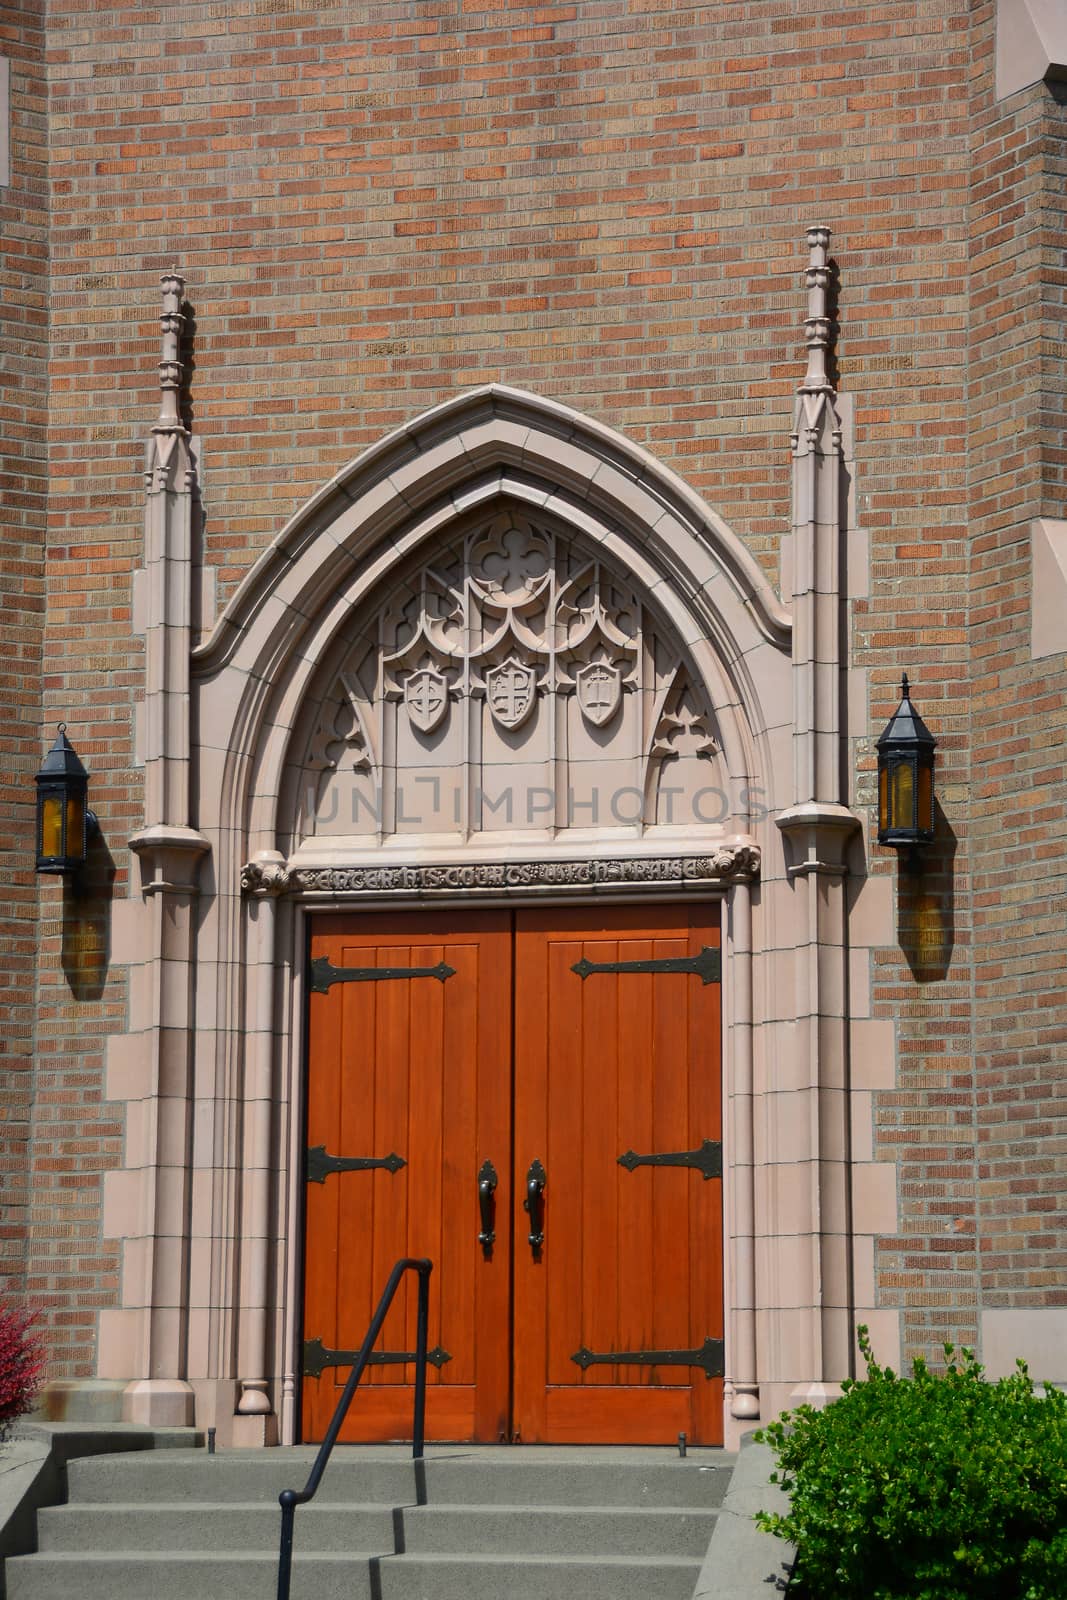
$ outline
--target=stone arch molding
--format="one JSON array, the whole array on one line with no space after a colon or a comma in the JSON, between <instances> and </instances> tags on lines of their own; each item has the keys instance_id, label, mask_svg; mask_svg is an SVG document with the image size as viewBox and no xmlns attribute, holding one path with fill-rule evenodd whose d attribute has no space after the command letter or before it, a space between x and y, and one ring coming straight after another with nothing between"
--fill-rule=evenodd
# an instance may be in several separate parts
<instances>
[{"instance_id":1,"label":"stone arch molding","mask_svg":"<svg viewBox=\"0 0 1067 1600\"><path fill-rule=\"evenodd\" d=\"M571 661L571 697L588 709L593 693L572 675L600 661L611 680L622 674L624 701L636 686L635 651L660 649L676 658L653 689L661 698L640 738L648 755L672 713L708 735L704 754L718 753L714 782L731 801L717 833L748 837L774 786L773 732L789 700L790 619L758 565L730 529L672 472L615 432L555 402L495 385L471 391L419 417L361 456L308 501L251 570L207 639L192 654L198 706L201 814L219 808L215 823L245 858L292 853L303 832L296 816L306 805L311 720L329 744L323 709L344 679L351 624L390 584L464 529L490 529L502 516L539 539L578 551L596 566L602 584L626 585L649 619L623 641L599 593L600 638L591 643L588 662ZM521 674L532 662L538 673L519 721L545 692L544 662L534 662L529 628L523 637L522 605L495 611L521 649L496 648L483 605L488 671L474 688L497 713L486 721L508 744L506 718L498 714L508 687L522 699ZM393 677L390 690L428 723L456 696L456 662L443 658L440 630L411 672L422 671L421 697ZM367 771L383 758L355 693L351 714ZM566 671L563 648L552 651L553 691ZM215 859L223 881L243 863ZM363 815L382 812L381 789ZM336 828L330 850L339 861Z\"/></svg>"},{"instance_id":2,"label":"stone arch molding","mask_svg":"<svg viewBox=\"0 0 1067 1600\"><path fill-rule=\"evenodd\" d=\"M675 475L615 432L553 401L494 385L469 392L413 420L336 476L289 523L249 573L210 634L191 654L192 804L206 853L195 937L197 1115L189 1228L197 1243L201 1302L188 1311L188 1376L227 1438L250 1443L292 1433L297 1387L298 1195L305 910L314 905L652 892L725 896L724 1071L728 1097L727 1402L737 1420L757 1415L752 1166L753 878L780 879L785 868L772 809L791 784L793 735L789 616L737 536ZM503 838L491 828L468 826L458 839L387 828L354 836L308 829L301 810L310 768L331 769L331 744L341 747L354 780L381 762L389 716L422 751L452 735L514 751L555 728L577 730L594 756L626 728L643 793L651 796L655 763L673 756L672 731L690 763L708 765L733 807L717 821L670 823L652 809L625 826L568 828L558 818ZM361 649L374 645L378 688L358 680ZM607 677L582 700L580 672L599 663Z\"/></svg>"}]
</instances>

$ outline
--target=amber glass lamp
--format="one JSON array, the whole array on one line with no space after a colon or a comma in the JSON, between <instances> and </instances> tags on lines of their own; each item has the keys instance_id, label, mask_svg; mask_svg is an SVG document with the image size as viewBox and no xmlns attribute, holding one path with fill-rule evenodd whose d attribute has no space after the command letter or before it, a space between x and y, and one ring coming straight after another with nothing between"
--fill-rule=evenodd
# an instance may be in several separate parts
<instances>
[{"instance_id":1,"label":"amber glass lamp","mask_svg":"<svg viewBox=\"0 0 1067 1600\"><path fill-rule=\"evenodd\" d=\"M878 840L880 844L911 849L932 843L934 838L934 753L937 742L912 704L907 674L902 677L902 700L878 742L879 817Z\"/></svg>"},{"instance_id":2,"label":"amber glass lamp","mask_svg":"<svg viewBox=\"0 0 1067 1600\"><path fill-rule=\"evenodd\" d=\"M55 740L35 780L37 787L36 820L36 872L41 873L68 874L77 872L86 861L88 829L95 820L86 807L88 776L85 768L66 736L66 725L60 722Z\"/></svg>"}]
</instances>

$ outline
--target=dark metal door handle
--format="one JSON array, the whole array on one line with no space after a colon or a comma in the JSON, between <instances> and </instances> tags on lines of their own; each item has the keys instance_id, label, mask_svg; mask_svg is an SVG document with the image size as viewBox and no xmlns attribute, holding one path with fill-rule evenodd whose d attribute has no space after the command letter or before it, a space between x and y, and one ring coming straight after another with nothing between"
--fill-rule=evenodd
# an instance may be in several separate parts
<instances>
[{"instance_id":1,"label":"dark metal door handle","mask_svg":"<svg viewBox=\"0 0 1067 1600\"><path fill-rule=\"evenodd\" d=\"M478 1173L478 1183L481 1230L478 1236L478 1241L486 1258L490 1258L495 1240L495 1205L494 1196L498 1181L498 1175L492 1163L486 1159Z\"/></svg>"},{"instance_id":2,"label":"dark metal door handle","mask_svg":"<svg viewBox=\"0 0 1067 1600\"><path fill-rule=\"evenodd\" d=\"M523 1207L530 1217L530 1230L528 1236L528 1242L535 1255L544 1243L544 1194L546 1186L546 1172L540 1160L535 1159L528 1169L526 1185L527 1192Z\"/></svg>"}]
</instances>

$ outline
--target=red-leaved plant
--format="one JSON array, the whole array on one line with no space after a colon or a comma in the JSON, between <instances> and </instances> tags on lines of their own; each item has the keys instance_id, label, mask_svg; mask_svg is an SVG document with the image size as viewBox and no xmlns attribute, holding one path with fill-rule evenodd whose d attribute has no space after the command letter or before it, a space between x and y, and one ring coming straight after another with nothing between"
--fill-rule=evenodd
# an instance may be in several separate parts
<instances>
[{"instance_id":1,"label":"red-leaved plant","mask_svg":"<svg viewBox=\"0 0 1067 1600\"><path fill-rule=\"evenodd\" d=\"M45 1355L36 1326L36 1313L22 1308L0 1305L0 1441L6 1437L15 1421L33 1408L42 1377Z\"/></svg>"}]
</instances>

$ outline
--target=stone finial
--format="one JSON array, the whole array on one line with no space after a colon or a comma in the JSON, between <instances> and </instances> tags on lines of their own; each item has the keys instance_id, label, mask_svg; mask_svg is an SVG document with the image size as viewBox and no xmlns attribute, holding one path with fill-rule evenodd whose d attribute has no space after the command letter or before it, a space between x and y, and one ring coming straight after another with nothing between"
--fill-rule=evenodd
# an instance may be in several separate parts
<instances>
[{"instance_id":1,"label":"stone finial","mask_svg":"<svg viewBox=\"0 0 1067 1600\"><path fill-rule=\"evenodd\" d=\"M808 365L804 380L798 391L802 394L832 393L832 388L827 375L826 356L831 334L831 320L827 310L827 297L830 275L827 253L830 239L830 229L824 226L813 226L808 228L806 236L810 254L806 277L808 293L808 314L804 324L808 349Z\"/></svg>"},{"instance_id":2,"label":"stone finial","mask_svg":"<svg viewBox=\"0 0 1067 1600\"><path fill-rule=\"evenodd\" d=\"M160 278L164 306L160 316L162 335L162 358L159 364L161 396L161 411L153 432L173 433L186 432L179 415L178 400L182 380L183 366L179 359L180 340L185 321L182 305L185 281L175 268Z\"/></svg>"}]
</instances>

